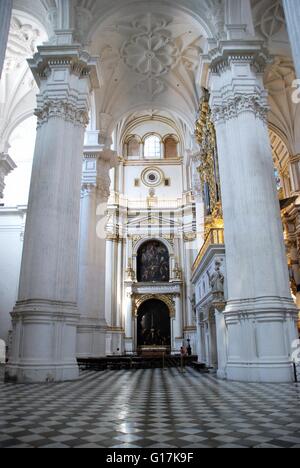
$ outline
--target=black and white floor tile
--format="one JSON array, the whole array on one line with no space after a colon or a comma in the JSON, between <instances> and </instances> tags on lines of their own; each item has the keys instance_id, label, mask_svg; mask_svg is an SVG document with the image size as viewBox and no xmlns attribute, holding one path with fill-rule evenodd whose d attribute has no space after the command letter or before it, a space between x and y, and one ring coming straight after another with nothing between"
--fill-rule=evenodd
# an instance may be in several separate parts
<instances>
[{"instance_id":1,"label":"black and white floor tile","mask_svg":"<svg viewBox=\"0 0 300 468\"><path fill-rule=\"evenodd\" d=\"M256 384L225 382L217 380L213 375L202 375L191 369L182 374L176 369L152 370L92 372L83 373L79 381L59 384L39 385L17 385L0 382L0 448L225 448L300 448L300 386L296 384Z\"/></svg>"}]
</instances>

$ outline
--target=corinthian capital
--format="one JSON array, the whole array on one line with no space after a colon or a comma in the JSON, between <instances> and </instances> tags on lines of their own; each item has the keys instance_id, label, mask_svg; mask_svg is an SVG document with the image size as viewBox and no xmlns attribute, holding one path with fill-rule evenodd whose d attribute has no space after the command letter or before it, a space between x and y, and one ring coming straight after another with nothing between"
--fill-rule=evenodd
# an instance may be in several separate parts
<instances>
[{"instance_id":1,"label":"corinthian capital","mask_svg":"<svg viewBox=\"0 0 300 468\"><path fill-rule=\"evenodd\" d=\"M247 112L253 113L256 117L261 119L265 122L267 122L269 109L267 98L267 94L263 92L261 93L257 93L251 94L247 96L235 95L229 96L228 98L223 100L221 104L215 105L212 108L212 121L216 124L227 121L231 119L237 118L241 114Z\"/></svg>"}]
</instances>

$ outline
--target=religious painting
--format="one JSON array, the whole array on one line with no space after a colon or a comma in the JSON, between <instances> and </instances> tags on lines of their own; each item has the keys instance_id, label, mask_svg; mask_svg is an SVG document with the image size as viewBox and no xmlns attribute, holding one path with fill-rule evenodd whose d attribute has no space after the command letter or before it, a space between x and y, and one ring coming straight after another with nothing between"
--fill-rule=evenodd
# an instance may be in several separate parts
<instances>
[{"instance_id":1,"label":"religious painting","mask_svg":"<svg viewBox=\"0 0 300 468\"><path fill-rule=\"evenodd\" d=\"M169 270L169 254L168 250L162 242L156 241L150 241L143 244L140 248L138 252L138 282L168 282L170 273Z\"/></svg>"},{"instance_id":2,"label":"religious painting","mask_svg":"<svg viewBox=\"0 0 300 468\"><path fill-rule=\"evenodd\" d=\"M165 346L167 347L171 345L171 330L169 310L166 304L160 300L152 299L142 304L138 312L137 334L138 340L138 347L145 346Z\"/></svg>"}]
</instances>

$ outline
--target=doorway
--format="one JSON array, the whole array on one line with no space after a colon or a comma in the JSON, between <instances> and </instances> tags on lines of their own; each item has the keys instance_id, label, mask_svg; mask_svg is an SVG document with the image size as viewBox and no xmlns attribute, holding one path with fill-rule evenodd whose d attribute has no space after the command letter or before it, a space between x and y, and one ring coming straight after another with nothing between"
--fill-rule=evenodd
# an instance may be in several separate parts
<instances>
[{"instance_id":1,"label":"doorway","mask_svg":"<svg viewBox=\"0 0 300 468\"><path fill-rule=\"evenodd\" d=\"M171 331L170 312L168 306L163 301L155 299L151 299L144 302L140 307L138 311L137 324L137 344L138 348L147 347L156 347L160 346L169 347L171 346Z\"/></svg>"}]
</instances>

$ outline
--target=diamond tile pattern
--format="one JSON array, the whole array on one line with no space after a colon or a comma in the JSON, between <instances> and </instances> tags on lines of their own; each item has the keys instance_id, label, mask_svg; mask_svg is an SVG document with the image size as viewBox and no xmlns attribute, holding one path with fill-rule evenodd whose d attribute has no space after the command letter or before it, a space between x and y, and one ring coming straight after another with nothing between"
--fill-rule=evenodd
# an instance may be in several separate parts
<instances>
[{"instance_id":1,"label":"diamond tile pattern","mask_svg":"<svg viewBox=\"0 0 300 468\"><path fill-rule=\"evenodd\" d=\"M183 375L177 369L153 370L90 372L84 372L77 382L43 385L17 385L0 383L0 448L186 448L289 448L300 448L300 386L296 384L255 384L218 381L214 376L201 374L189 368Z\"/></svg>"}]
</instances>

